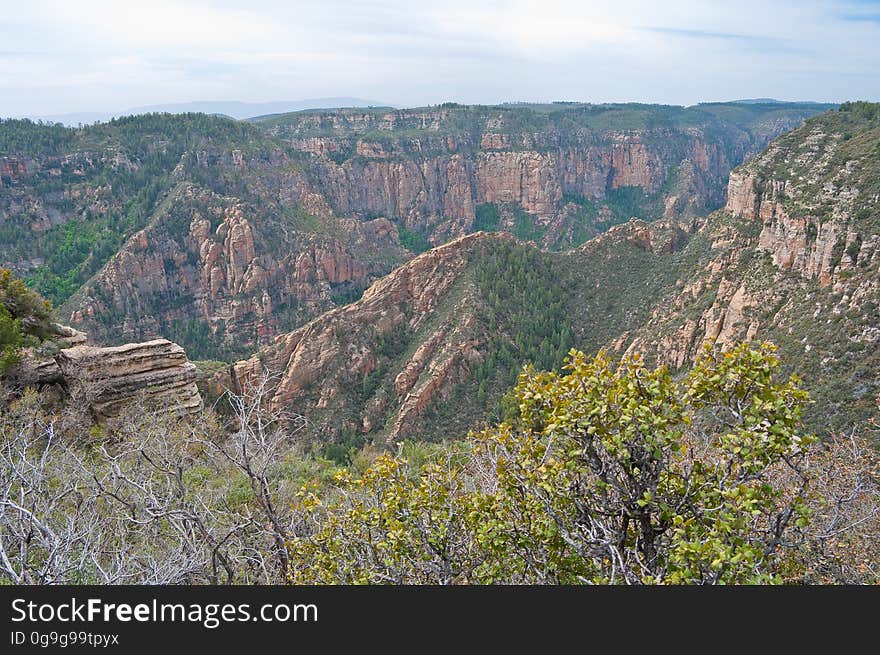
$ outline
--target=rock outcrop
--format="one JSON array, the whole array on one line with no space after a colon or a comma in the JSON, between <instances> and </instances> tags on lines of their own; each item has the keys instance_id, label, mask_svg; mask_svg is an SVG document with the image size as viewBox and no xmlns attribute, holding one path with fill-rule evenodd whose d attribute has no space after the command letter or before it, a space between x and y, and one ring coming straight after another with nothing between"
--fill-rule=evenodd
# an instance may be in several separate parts
<instances>
[{"instance_id":1,"label":"rock outcrop","mask_svg":"<svg viewBox=\"0 0 880 655\"><path fill-rule=\"evenodd\" d=\"M25 355L21 361L11 370L7 372L5 376L13 386L38 388L46 386L62 384L64 380L62 372L55 359L51 357L36 357Z\"/></svg>"},{"instance_id":2,"label":"rock outcrop","mask_svg":"<svg viewBox=\"0 0 880 655\"><path fill-rule=\"evenodd\" d=\"M461 288L462 276L477 245L513 240L504 234L475 233L458 239L423 254L373 284L358 302L328 312L291 333L277 337L274 343L251 358L233 365L233 377L240 390L257 381L264 370L281 375L269 402L278 410L291 405L308 415L326 435L346 429L383 434L381 438L392 441L412 433L425 409L467 377L470 363L481 360L473 324L474 308L469 305L468 292ZM406 342L413 344L413 354L389 355L388 351ZM388 380L387 388L370 389L369 378L378 375ZM316 418L316 413L327 417L323 424ZM370 393L366 399L360 391L366 387Z\"/></svg>"},{"instance_id":3,"label":"rock outcrop","mask_svg":"<svg viewBox=\"0 0 880 655\"><path fill-rule=\"evenodd\" d=\"M16 182L28 174L28 163L22 159L11 157L0 157L0 189L4 182L4 177L7 184Z\"/></svg>"},{"instance_id":4,"label":"rock outcrop","mask_svg":"<svg viewBox=\"0 0 880 655\"><path fill-rule=\"evenodd\" d=\"M76 390L78 396L87 399L97 419L102 422L117 416L125 406L137 401L143 401L146 407L184 414L196 412L201 408L202 402L196 385L197 371L180 346L164 339L113 347L98 347L82 345L61 350L56 359L66 387Z\"/></svg>"},{"instance_id":5,"label":"rock outcrop","mask_svg":"<svg viewBox=\"0 0 880 655\"><path fill-rule=\"evenodd\" d=\"M197 369L188 359L183 347L164 339L107 347L87 345L88 337L84 332L52 322L43 341L37 346L24 349L19 363L4 374L4 381L14 389L32 388L51 393L54 398L71 397L75 402L87 404L97 420L102 423L117 416L125 407L135 402L143 402L146 410L158 409L184 414L197 412L203 405L196 385Z\"/></svg>"},{"instance_id":6,"label":"rock outcrop","mask_svg":"<svg viewBox=\"0 0 880 655\"><path fill-rule=\"evenodd\" d=\"M782 269L794 271L807 278L816 278L824 287L833 284L843 272L850 271L864 240L861 233L852 225L855 205L859 200L859 178L864 169L857 159L841 160L840 153L846 146L841 134L830 132L824 125L813 125L796 144L782 140L752 162L731 174L726 209L736 216L761 222L758 248L770 253L775 265Z\"/></svg>"},{"instance_id":7,"label":"rock outcrop","mask_svg":"<svg viewBox=\"0 0 880 655\"><path fill-rule=\"evenodd\" d=\"M168 200L168 208L151 225L132 236L125 245L68 305L72 323L86 327L98 340L140 340L165 335L173 336L189 324L203 325L221 353L224 348L253 349L268 342L279 332L297 325L334 306L334 294L337 289L362 289L373 279L391 268L387 262L403 261L407 257L398 240L396 228L384 218L365 222L324 219L338 236L315 235L288 229L281 224L264 222L239 199L219 196L193 185L181 184ZM218 357L206 351L202 356Z\"/></svg>"}]
</instances>

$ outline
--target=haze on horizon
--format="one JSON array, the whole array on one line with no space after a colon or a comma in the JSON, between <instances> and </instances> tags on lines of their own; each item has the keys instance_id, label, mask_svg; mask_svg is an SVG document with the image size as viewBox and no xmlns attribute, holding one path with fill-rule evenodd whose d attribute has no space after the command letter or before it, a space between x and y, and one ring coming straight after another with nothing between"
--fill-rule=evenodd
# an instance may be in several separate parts
<instances>
[{"instance_id":1,"label":"haze on horizon","mask_svg":"<svg viewBox=\"0 0 880 655\"><path fill-rule=\"evenodd\" d=\"M30 4L0 0L0 116L44 116L78 112L114 112L145 105L224 100L262 102L346 96L364 98L400 106L419 106L451 101L470 103L571 100L590 102L635 101L690 105L698 102L763 97L834 102L850 99L880 100L880 0L851 0L703 2L632 0L609 2L490 0L370 0L362 3L331 0L152 0L148 3L120 3L114 0L33 0Z\"/></svg>"}]
</instances>

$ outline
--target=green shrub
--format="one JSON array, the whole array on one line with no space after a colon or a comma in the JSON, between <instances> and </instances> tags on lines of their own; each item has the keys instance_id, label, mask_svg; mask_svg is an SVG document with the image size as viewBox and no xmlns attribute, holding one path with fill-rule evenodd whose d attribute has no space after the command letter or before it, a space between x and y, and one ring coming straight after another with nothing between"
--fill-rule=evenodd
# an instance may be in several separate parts
<instances>
[{"instance_id":1,"label":"green shrub","mask_svg":"<svg viewBox=\"0 0 880 655\"><path fill-rule=\"evenodd\" d=\"M415 253L421 253L430 249L431 245L425 237L425 236L417 232L410 230L401 224L398 224L397 226L400 243L409 250Z\"/></svg>"},{"instance_id":2,"label":"green shrub","mask_svg":"<svg viewBox=\"0 0 880 655\"><path fill-rule=\"evenodd\" d=\"M19 321L13 317L4 305L0 304L0 374L4 373L10 368L16 365L19 360L19 349L22 344L23 338Z\"/></svg>"},{"instance_id":3,"label":"green shrub","mask_svg":"<svg viewBox=\"0 0 880 655\"><path fill-rule=\"evenodd\" d=\"M487 583L638 584L777 583L805 568L804 562L792 562L792 544L812 520L805 484L812 438L802 432L798 421L807 397L796 379L782 380L772 344L751 348L745 344L725 354L705 354L685 377L676 381L664 367L649 369L636 358L615 365L603 353L591 359L573 350L563 375L525 370L515 391L520 417L518 425L502 424L471 436L471 450L464 464L443 457L416 469L400 456L381 455L359 476L343 470L335 477L340 492L322 497L303 487L296 508L304 527L288 541L292 583L483 584Z\"/></svg>"},{"instance_id":4,"label":"green shrub","mask_svg":"<svg viewBox=\"0 0 880 655\"><path fill-rule=\"evenodd\" d=\"M476 206L475 211L475 220L473 226L473 231L489 231L487 232L497 231L500 218L498 208L495 203L484 203Z\"/></svg>"},{"instance_id":5,"label":"green shrub","mask_svg":"<svg viewBox=\"0 0 880 655\"><path fill-rule=\"evenodd\" d=\"M41 340L47 338L53 315L52 305L38 294L27 287L23 281L15 277L9 269L0 269L0 303L12 318L18 321L22 335L34 337Z\"/></svg>"}]
</instances>

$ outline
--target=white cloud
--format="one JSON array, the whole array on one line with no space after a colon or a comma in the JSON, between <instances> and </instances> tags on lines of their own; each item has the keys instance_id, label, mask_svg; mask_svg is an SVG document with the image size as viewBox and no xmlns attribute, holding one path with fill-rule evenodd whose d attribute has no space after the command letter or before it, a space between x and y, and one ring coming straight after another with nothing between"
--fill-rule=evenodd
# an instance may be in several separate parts
<instances>
[{"instance_id":1,"label":"white cloud","mask_svg":"<svg viewBox=\"0 0 880 655\"><path fill-rule=\"evenodd\" d=\"M445 101L490 102L512 99L640 100L689 103L701 100L756 96L837 100L880 93L880 26L863 2L794 0L721 2L626 0L598 2L583 0L381 0L153 0L144 3L113 0L0 0L0 114L122 109L135 105L205 99L272 100L334 95L357 95L400 104L419 104Z\"/></svg>"},{"instance_id":2,"label":"white cloud","mask_svg":"<svg viewBox=\"0 0 880 655\"><path fill-rule=\"evenodd\" d=\"M135 48L228 48L235 49L242 44L258 44L264 39L274 39L281 35L279 26L271 20L271 16L262 16L252 11L177 0L151 0L147 2L121 2L117 0L49 0L44 16L49 16L75 27L86 39L94 39L105 45L114 45ZM252 6L250 2L241 6Z\"/></svg>"}]
</instances>

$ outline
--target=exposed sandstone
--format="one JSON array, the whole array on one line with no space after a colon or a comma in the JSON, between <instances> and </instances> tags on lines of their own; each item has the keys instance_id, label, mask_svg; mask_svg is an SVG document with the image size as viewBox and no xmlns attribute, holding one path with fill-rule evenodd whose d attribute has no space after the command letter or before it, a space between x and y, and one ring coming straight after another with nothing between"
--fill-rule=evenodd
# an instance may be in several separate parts
<instances>
[{"instance_id":1,"label":"exposed sandstone","mask_svg":"<svg viewBox=\"0 0 880 655\"><path fill-rule=\"evenodd\" d=\"M412 357L406 364L401 372L396 376L394 385L398 395L402 395L410 391L421 375L427 363L439 344L446 337L446 329L441 329L436 332L426 341L418 347Z\"/></svg>"},{"instance_id":2,"label":"exposed sandstone","mask_svg":"<svg viewBox=\"0 0 880 655\"><path fill-rule=\"evenodd\" d=\"M638 187L651 197L670 185L674 189L661 198L667 219L696 215L723 201L727 175L733 166L760 149L774 136L796 122L774 121L755 125L753 132L733 132L725 143L709 135L705 128L579 129L551 125L534 132L512 129L506 112L487 111L479 116L483 131L392 138L375 141L357 136L372 130L441 129L449 117L462 115L444 110L429 111L401 110L382 115L355 112L302 116L278 132L291 133L290 144L316 157L310 179L337 215L380 215L399 218L410 228L424 232L435 245L468 232L473 222L475 205L485 202L510 203L527 211L541 226L555 226L558 238L565 239L565 194L599 200L618 188ZM334 136L311 136L315 129Z\"/></svg>"},{"instance_id":3,"label":"exposed sandstone","mask_svg":"<svg viewBox=\"0 0 880 655\"><path fill-rule=\"evenodd\" d=\"M310 112L267 123L261 136L251 128L227 141L207 134L194 148L189 141L155 132L147 120L134 148L108 127L105 139L92 139L89 127L71 138L69 152L46 156L5 156L0 159L0 223L11 221L34 236L30 246L11 253L0 247L3 264L26 276L47 263L39 235L74 219L127 216L140 185L116 184L115 172L149 171L149 184L179 183L178 187L161 190L138 219L140 231L62 307L69 319L103 342L137 341L171 333L176 338L206 332L226 350L255 347L333 307L410 257L395 236L399 224L437 244L472 232L478 205L488 202L502 204L500 229L517 232L523 219L544 236L536 239L542 247L555 249L583 241L620 218L602 204L619 188L639 187L670 221L697 215L720 202L729 168L811 110L791 108L744 122L698 118L692 127L668 127L641 120L627 108L609 108L607 125L583 118L602 114L603 108L582 106L528 116L517 108L447 108ZM180 158L158 167L143 157L160 151ZM585 220L585 209L565 196L594 201L596 216ZM58 188L45 193L41 182L52 176Z\"/></svg>"},{"instance_id":4,"label":"exposed sandstone","mask_svg":"<svg viewBox=\"0 0 880 655\"><path fill-rule=\"evenodd\" d=\"M552 160L549 156L534 152L485 153L477 159L477 174L476 194L478 202L515 203L519 205L526 211L541 216L548 216L553 213L562 197L562 190L556 176Z\"/></svg>"},{"instance_id":5,"label":"exposed sandstone","mask_svg":"<svg viewBox=\"0 0 880 655\"><path fill-rule=\"evenodd\" d=\"M757 187L757 177L753 174L737 171L733 171L728 182L726 209L735 215L750 219L754 219L758 213L760 204L759 193Z\"/></svg>"},{"instance_id":6,"label":"exposed sandstone","mask_svg":"<svg viewBox=\"0 0 880 655\"><path fill-rule=\"evenodd\" d=\"M53 338L61 342L67 347L71 347L85 344L89 337L83 332L69 326L53 323L50 326L50 333Z\"/></svg>"},{"instance_id":7,"label":"exposed sandstone","mask_svg":"<svg viewBox=\"0 0 880 655\"><path fill-rule=\"evenodd\" d=\"M467 265L469 253L476 244L497 239L511 239L505 235L478 233L461 238L422 254L372 285L358 302L328 312L291 333L277 337L274 343L250 359L233 365L233 375L239 389L255 381L264 369L281 375L271 397L272 407L281 408L291 405L309 416L317 410L329 411L331 420L337 415L348 414L357 406L351 394L361 387L363 378L377 371L379 365L397 367L386 372L398 397L392 401L381 388L364 405L356 424L361 430L374 431L382 427L384 414L392 404L396 412L384 431L384 438L393 440L411 433L427 406L465 379L470 363L481 358L472 335L472 312L459 305L446 309L437 325L429 326ZM388 338L400 338L400 332L421 336L412 355L400 361L381 360L381 343ZM458 303L468 303L465 295Z\"/></svg>"},{"instance_id":8,"label":"exposed sandstone","mask_svg":"<svg viewBox=\"0 0 880 655\"><path fill-rule=\"evenodd\" d=\"M84 394L97 418L102 421L117 416L126 405L142 398L149 406L172 412L191 413L200 410L202 401L196 386L197 371L180 346L164 339L106 348L82 345L62 350L56 358L67 387L80 387L79 392Z\"/></svg>"},{"instance_id":9,"label":"exposed sandstone","mask_svg":"<svg viewBox=\"0 0 880 655\"><path fill-rule=\"evenodd\" d=\"M34 357L26 354L18 364L11 370L7 372L5 376L14 386L38 388L43 386L61 384L64 378L60 368L54 358Z\"/></svg>"},{"instance_id":10,"label":"exposed sandstone","mask_svg":"<svg viewBox=\"0 0 880 655\"><path fill-rule=\"evenodd\" d=\"M384 150L358 142L359 153L370 159L352 159L339 163L329 160L329 149L320 146L319 172L314 179L336 214L362 213L401 217L410 228L426 231L432 242L439 243L466 233L473 223L476 205L482 203L512 203L534 215L537 222L551 220L564 214L563 194L603 199L608 191L629 186L641 187L647 194L657 193L666 179L682 162L669 160L674 155L652 149L636 136L620 134L605 142L545 151L509 149L509 138L499 134L484 134L480 151L473 155L454 153L415 156L409 152L393 158ZM690 184L688 201L677 196L667 204L667 216L676 217L712 203L721 192L719 180L729 169L726 159L709 146L695 140L693 148L701 157L697 175L713 179ZM315 153L315 144L303 143L303 149ZM711 151L714 158L710 164L704 161Z\"/></svg>"},{"instance_id":11,"label":"exposed sandstone","mask_svg":"<svg viewBox=\"0 0 880 655\"><path fill-rule=\"evenodd\" d=\"M441 355L432 359L421 376L424 382L407 392L403 398L393 422L385 437L387 443L393 443L398 439L412 433L420 417L431 404L445 399L445 395L458 383L466 379L469 373L469 364L483 359L476 348L479 342L475 341L468 341L463 343L447 346Z\"/></svg>"},{"instance_id":12,"label":"exposed sandstone","mask_svg":"<svg viewBox=\"0 0 880 655\"><path fill-rule=\"evenodd\" d=\"M678 284L654 305L646 325L613 343L617 351L642 352L658 361L678 369L698 357L707 343L724 349L742 341L768 338L781 347L788 366L808 377L818 402L828 402L828 388L833 388L829 417L836 413L843 388L855 399L875 397L880 384L875 373L880 349L880 331L876 327L880 283L877 223L878 198L863 192L875 184L878 165L871 149L876 145L876 131L845 140L835 124L849 120L832 111L775 141L762 155L731 173L725 212L712 215L702 228L693 269L681 272ZM855 417L867 403L859 400L847 411Z\"/></svg>"},{"instance_id":13,"label":"exposed sandstone","mask_svg":"<svg viewBox=\"0 0 880 655\"><path fill-rule=\"evenodd\" d=\"M346 285L362 285L390 268L386 261L405 258L394 225L385 219L370 221L342 221L327 217L340 238L316 236L257 223L245 204L237 199L220 197L192 185L181 185L171 199L170 210L187 218L185 233L171 228L172 216L164 217L134 235L71 303L71 322L84 326L101 341L109 338L101 318L108 313L125 316L116 327L125 339L138 340L162 336L170 323L195 320L206 324L219 343L256 347L268 343L280 328L293 326L280 321L282 311L295 305L298 314L287 311L285 320L302 322L333 306L332 289Z\"/></svg>"},{"instance_id":14,"label":"exposed sandstone","mask_svg":"<svg viewBox=\"0 0 880 655\"><path fill-rule=\"evenodd\" d=\"M782 269L797 272L807 278L817 278L824 287L831 284L842 261L845 248L860 238L858 234L848 229L846 210L841 213L837 211L823 220L815 213L806 211L802 198L810 192L795 182L761 177L754 169L760 169L762 162L778 155L778 150L772 148L763 159L741 171L734 171L730 177L726 209L736 216L752 220L760 220L762 224L758 248L771 253L774 264ZM832 194L837 209L842 205L839 191L832 189L828 193ZM787 207L784 200L800 210L793 215Z\"/></svg>"}]
</instances>

